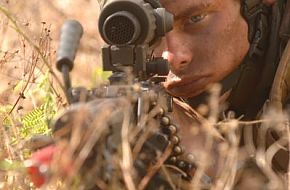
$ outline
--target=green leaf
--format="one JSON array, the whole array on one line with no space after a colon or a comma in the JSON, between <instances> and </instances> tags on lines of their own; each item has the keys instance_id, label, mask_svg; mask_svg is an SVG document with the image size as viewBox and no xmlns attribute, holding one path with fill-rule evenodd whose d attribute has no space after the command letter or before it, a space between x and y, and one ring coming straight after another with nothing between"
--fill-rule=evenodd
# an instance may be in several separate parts
<instances>
[{"instance_id":1,"label":"green leaf","mask_svg":"<svg viewBox=\"0 0 290 190\"><path fill-rule=\"evenodd\" d=\"M51 107L46 104L44 104L39 107L36 108L24 116L21 121L23 125L21 129L21 135L23 138L27 138L37 134L47 134L50 132L49 128L49 124L51 120L55 114L55 110Z\"/></svg>"},{"instance_id":2,"label":"green leaf","mask_svg":"<svg viewBox=\"0 0 290 190\"><path fill-rule=\"evenodd\" d=\"M8 115L9 111L11 110L13 106L11 105L3 105L5 106L0 106L0 118L2 121L2 125L5 126L11 126L13 125L13 121L12 117Z\"/></svg>"},{"instance_id":3,"label":"green leaf","mask_svg":"<svg viewBox=\"0 0 290 190\"><path fill-rule=\"evenodd\" d=\"M25 84L24 80L20 80L15 86L13 89L14 94L15 93L17 93L21 92Z\"/></svg>"},{"instance_id":4,"label":"green leaf","mask_svg":"<svg viewBox=\"0 0 290 190\"><path fill-rule=\"evenodd\" d=\"M24 162L17 161L13 161L6 159L1 161L0 162L0 170L9 171L13 170L17 170L24 169L25 167L23 163Z\"/></svg>"},{"instance_id":5,"label":"green leaf","mask_svg":"<svg viewBox=\"0 0 290 190\"><path fill-rule=\"evenodd\" d=\"M94 87L97 86L97 85L102 83L107 80L112 73L112 72L107 71L103 71L102 68L98 68L94 70L93 75L93 85Z\"/></svg>"}]
</instances>

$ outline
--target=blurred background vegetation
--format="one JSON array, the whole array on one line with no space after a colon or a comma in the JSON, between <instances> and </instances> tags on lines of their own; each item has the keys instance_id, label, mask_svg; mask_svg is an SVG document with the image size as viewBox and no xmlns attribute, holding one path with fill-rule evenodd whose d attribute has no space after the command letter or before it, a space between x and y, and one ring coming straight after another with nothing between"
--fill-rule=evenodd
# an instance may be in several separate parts
<instances>
[{"instance_id":1,"label":"blurred background vegetation","mask_svg":"<svg viewBox=\"0 0 290 190\"><path fill-rule=\"evenodd\" d=\"M55 68L55 60L58 44L60 30L61 26L66 19L75 19L81 22L84 28L84 35L75 62L75 66L71 76L73 86L83 86L90 88L99 84L106 76L102 71L100 64L100 47L103 45L98 34L97 21L100 8L97 0L76 0L72 1L68 0L27 0L23 1L15 0L0 0L0 116L0 136L1 140L0 147L0 189L30 189L31 185L26 178L25 172L23 168L23 162L30 154L29 148L25 147L31 137L37 134L50 134L49 123L55 115L55 114L66 106L66 100L60 85L61 79L60 75Z\"/></svg>"}]
</instances>

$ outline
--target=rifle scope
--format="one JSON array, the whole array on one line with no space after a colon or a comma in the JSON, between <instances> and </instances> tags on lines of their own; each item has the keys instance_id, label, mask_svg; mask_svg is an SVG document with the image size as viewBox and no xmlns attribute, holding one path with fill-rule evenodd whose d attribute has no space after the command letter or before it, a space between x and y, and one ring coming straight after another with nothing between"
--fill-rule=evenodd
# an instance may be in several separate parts
<instances>
[{"instance_id":1,"label":"rifle scope","mask_svg":"<svg viewBox=\"0 0 290 190\"><path fill-rule=\"evenodd\" d=\"M104 6L100 15L99 22L99 31L103 39L107 44L112 45L136 45L147 44L151 45L155 43L159 38L163 36L172 29L173 16L164 9L157 0L109 0Z\"/></svg>"}]
</instances>

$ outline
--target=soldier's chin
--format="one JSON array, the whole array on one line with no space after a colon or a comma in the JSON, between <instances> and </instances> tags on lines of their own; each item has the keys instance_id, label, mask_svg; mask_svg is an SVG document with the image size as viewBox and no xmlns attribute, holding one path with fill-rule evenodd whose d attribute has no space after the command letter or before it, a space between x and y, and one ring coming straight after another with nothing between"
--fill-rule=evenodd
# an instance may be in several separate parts
<instances>
[{"instance_id":1,"label":"soldier's chin","mask_svg":"<svg viewBox=\"0 0 290 190\"><path fill-rule=\"evenodd\" d=\"M172 88L165 88L169 94L175 97L186 98L192 98L196 96L197 96L203 92L203 90L199 90L191 91L187 89L182 89L178 87L174 87Z\"/></svg>"}]
</instances>

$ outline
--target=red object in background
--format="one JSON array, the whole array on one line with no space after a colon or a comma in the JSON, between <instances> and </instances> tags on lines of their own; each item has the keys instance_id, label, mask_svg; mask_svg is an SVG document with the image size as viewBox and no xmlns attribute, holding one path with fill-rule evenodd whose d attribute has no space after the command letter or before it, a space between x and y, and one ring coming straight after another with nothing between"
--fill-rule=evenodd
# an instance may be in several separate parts
<instances>
[{"instance_id":1,"label":"red object in background","mask_svg":"<svg viewBox=\"0 0 290 190\"><path fill-rule=\"evenodd\" d=\"M31 180L36 187L41 187L47 180L47 174L42 171L41 172L41 168L49 168L53 158L54 154L57 150L57 147L54 145L50 145L50 146L43 148L32 154L31 158L27 161L28 165L27 171L31 179Z\"/></svg>"}]
</instances>

